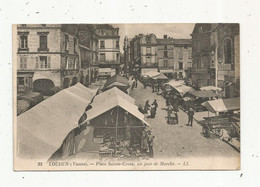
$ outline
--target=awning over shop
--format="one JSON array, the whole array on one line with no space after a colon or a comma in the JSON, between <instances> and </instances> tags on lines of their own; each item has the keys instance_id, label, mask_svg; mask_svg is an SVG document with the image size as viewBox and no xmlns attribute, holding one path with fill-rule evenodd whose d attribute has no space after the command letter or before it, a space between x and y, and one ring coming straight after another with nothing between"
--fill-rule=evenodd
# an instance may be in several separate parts
<instances>
[{"instance_id":1,"label":"awning over shop","mask_svg":"<svg viewBox=\"0 0 260 187\"><path fill-rule=\"evenodd\" d=\"M217 95L217 94L210 90L206 91L194 91L186 93L185 95L190 95L194 97L207 98L212 97L216 97Z\"/></svg>"},{"instance_id":2,"label":"awning over shop","mask_svg":"<svg viewBox=\"0 0 260 187\"><path fill-rule=\"evenodd\" d=\"M152 78L152 79L157 80L168 80L168 76L167 78L164 74L160 73L159 75Z\"/></svg>"},{"instance_id":3,"label":"awning over shop","mask_svg":"<svg viewBox=\"0 0 260 187\"><path fill-rule=\"evenodd\" d=\"M163 70L164 69L160 70L160 73L166 73L166 74L170 73L174 73L175 72L171 69L165 69Z\"/></svg>"},{"instance_id":4,"label":"awning over shop","mask_svg":"<svg viewBox=\"0 0 260 187\"><path fill-rule=\"evenodd\" d=\"M215 113L218 112L225 112L229 111L240 110L240 97L236 97L238 98L221 99L217 100L213 100L205 102L202 105L208 109L210 111Z\"/></svg>"},{"instance_id":5,"label":"awning over shop","mask_svg":"<svg viewBox=\"0 0 260 187\"><path fill-rule=\"evenodd\" d=\"M150 77L151 78L155 77L160 75L160 73L155 71L148 71L150 72L146 72L142 75Z\"/></svg>"},{"instance_id":6,"label":"awning over shop","mask_svg":"<svg viewBox=\"0 0 260 187\"><path fill-rule=\"evenodd\" d=\"M185 85L180 85L182 86L172 88L175 90L183 97L185 93L194 91L194 89L190 87Z\"/></svg>"},{"instance_id":7,"label":"awning over shop","mask_svg":"<svg viewBox=\"0 0 260 187\"><path fill-rule=\"evenodd\" d=\"M168 85L172 87L172 88L181 86L185 84L185 82L181 80L177 81L176 80L173 80L169 81L170 82L164 84L165 86Z\"/></svg>"},{"instance_id":8,"label":"awning over shop","mask_svg":"<svg viewBox=\"0 0 260 187\"><path fill-rule=\"evenodd\" d=\"M206 87L201 87L200 90L205 91L210 91L208 90L217 91L221 91L222 89L218 87L212 86L204 86Z\"/></svg>"},{"instance_id":9,"label":"awning over shop","mask_svg":"<svg viewBox=\"0 0 260 187\"><path fill-rule=\"evenodd\" d=\"M78 83L78 84L63 90L43 101L31 109L17 117L17 140L18 148L17 152L20 157L29 157L32 159L40 159L42 158L47 159L62 145L63 141L66 137L72 130L78 126L78 121L87 106L95 95L97 90L93 90L89 89Z\"/></svg>"}]
</instances>

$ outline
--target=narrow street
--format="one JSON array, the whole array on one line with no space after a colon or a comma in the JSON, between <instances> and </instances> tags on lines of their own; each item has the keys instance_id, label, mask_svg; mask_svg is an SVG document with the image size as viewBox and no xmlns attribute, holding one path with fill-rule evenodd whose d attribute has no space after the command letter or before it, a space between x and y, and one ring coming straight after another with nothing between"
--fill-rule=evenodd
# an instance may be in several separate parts
<instances>
[{"instance_id":1,"label":"narrow street","mask_svg":"<svg viewBox=\"0 0 260 187\"><path fill-rule=\"evenodd\" d=\"M225 143L218 138L205 138L201 133L202 127L194 121L193 127L186 126L188 121L187 114L181 110L180 110L178 114L179 118L179 124L167 124L165 117L167 116L166 105L165 100L162 96L152 93L151 87L143 88L142 84L138 81L138 87L129 93L132 97L136 99L136 104L143 107L146 100L149 100L150 105L156 98L158 105L157 113L155 119L146 118L152 129L155 137L154 143L154 157L157 158L188 157L220 157L218 156L227 157L239 157L239 153L235 150L229 145Z\"/></svg>"}]
</instances>

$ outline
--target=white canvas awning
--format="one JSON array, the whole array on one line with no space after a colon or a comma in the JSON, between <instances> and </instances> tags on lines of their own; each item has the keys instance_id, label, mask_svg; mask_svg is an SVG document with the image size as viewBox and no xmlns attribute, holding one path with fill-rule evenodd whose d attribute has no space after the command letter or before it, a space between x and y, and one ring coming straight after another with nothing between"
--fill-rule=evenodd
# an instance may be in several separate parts
<instances>
[{"instance_id":1,"label":"white canvas awning","mask_svg":"<svg viewBox=\"0 0 260 187\"><path fill-rule=\"evenodd\" d=\"M17 152L19 156L23 158L38 159L49 159L52 154L62 145L63 141L71 130L72 130L78 126L78 121L81 116L85 110L86 107L90 102L96 93L97 90L93 90L89 89L78 83L78 84L63 90L43 101L31 109L17 117L17 138L18 148Z\"/></svg>"},{"instance_id":2,"label":"white canvas awning","mask_svg":"<svg viewBox=\"0 0 260 187\"><path fill-rule=\"evenodd\" d=\"M144 76L147 76L151 78L155 77L159 75L160 75L160 73L155 71L148 71L150 72L146 72L145 71Z\"/></svg>"},{"instance_id":3,"label":"white canvas awning","mask_svg":"<svg viewBox=\"0 0 260 187\"><path fill-rule=\"evenodd\" d=\"M87 121L91 120L112 109L117 106L118 106L130 113L148 126L150 125L144 120L144 115L139 111L137 106L132 103L129 102L118 95L115 96L109 99L106 99L106 101L101 103L99 102L93 102L92 105L92 110L91 108L88 112L87 110L87 117L88 115Z\"/></svg>"},{"instance_id":4,"label":"white canvas awning","mask_svg":"<svg viewBox=\"0 0 260 187\"><path fill-rule=\"evenodd\" d=\"M175 90L182 96L184 96L185 93L194 91L194 89L188 86L182 85L178 87L174 87Z\"/></svg>"},{"instance_id":5,"label":"white canvas awning","mask_svg":"<svg viewBox=\"0 0 260 187\"><path fill-rule=\"evenodd\" d=\"M173 80L169 81L169 82L164 84L165 86L168 85L172 87L173 88L181 86L185 84L184 81L180 80L179 81Z\"/></svg>"},{"instance_id":6,"label":"white canvas awning","mask_svg":"<svg viewBox=\"0 0 260 187\"><path fill-rule=\"evenodd\" d=\"M240 110L240 97L235 98L223 99L207 101L201 104L205 107L210 111L214 113L219 112L225 112L229 111Z\"/></svg>"},{"instance_id":7,"label":"white canvas awning","mask_svg":"<svg viewBox=\"0 0 260 187\"><path fill-rule=\"evenodd\" d=\"M116 87L112 87L114 88L109 89L104 92L101 93L95 97L93 102L92 105L97 105L97 103L102 103L111 98L117 96L119 96L131 103L134 104L135 104L135 99L130 96L122 91Z\"/></svg>"}]
</instances>

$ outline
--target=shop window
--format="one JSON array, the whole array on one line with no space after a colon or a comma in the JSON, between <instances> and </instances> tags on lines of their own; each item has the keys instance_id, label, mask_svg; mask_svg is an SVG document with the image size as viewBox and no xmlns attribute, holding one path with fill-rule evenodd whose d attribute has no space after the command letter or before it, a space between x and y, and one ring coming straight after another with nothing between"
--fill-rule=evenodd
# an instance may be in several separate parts
<instances>
[{"instance_id":1,"label":"shop window","mask_svg":"<svg viewBox=\"0 0 260 187\"><path fill-rule=\"evenodd\" d=\"M105 62L105 53L100 53L100 60L101 62Z\"/></svg>"},{"instance_id":2,"label":"shop window","mask_svg":"<svg viewBox=\"0 0 260 187\"><path fill-rule=\"evenodd\" d=\"M18 85L24 85L24 77L18 77Z\"/></svg>"}]
</instances>

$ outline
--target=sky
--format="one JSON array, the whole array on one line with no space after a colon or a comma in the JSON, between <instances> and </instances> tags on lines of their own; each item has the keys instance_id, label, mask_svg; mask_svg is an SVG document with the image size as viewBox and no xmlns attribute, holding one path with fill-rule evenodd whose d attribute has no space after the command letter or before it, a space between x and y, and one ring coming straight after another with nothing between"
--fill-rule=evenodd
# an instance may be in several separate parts
<instances>
[{"instance_id":1,"label":"sky","mask_svg":"<svg viewBox=\"0 0 260 187\"><path fill-rule=\"evenodd\" d=\"M192 33L195 23L170 23L168 24L112 24L113 27L117 27L119 28L120 42L120 51L123 52L123 42L126 35L129 37L127 38L132 38L136 35L141 34L151 34L151 33L155 34L157 38L163 38L163 35L166 35L175 39L189 39L191 38L190 34Z\"/></svg>"}]
</instances>

